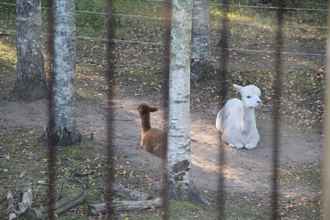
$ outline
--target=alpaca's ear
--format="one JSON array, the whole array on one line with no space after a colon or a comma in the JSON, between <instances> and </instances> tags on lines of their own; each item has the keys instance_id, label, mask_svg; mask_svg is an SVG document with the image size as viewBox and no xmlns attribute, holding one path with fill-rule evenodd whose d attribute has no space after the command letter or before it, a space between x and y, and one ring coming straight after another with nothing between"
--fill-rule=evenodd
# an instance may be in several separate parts
<instances>
[{"instance_id":1,"label":"alpaca's ear","mask_svg":"<svg viewBox=\"0 0 330 220\"><path fill-rule=\"evenodd\" d=\"M154 107L150 107L149 110L151 112L153 112L158 111L158 108Z\"/></svg>"},{"instance_id":2,"label":"alpaca's ear","mask_svg":"<svg viewBox=\"0 0 330 220\"><path fill-rule=\"evenodd\" d=\"M234 89L238 92L240 92L240 89L241 91L242 86L235 84L233 84Z\"/></svg>"}]
</instances>

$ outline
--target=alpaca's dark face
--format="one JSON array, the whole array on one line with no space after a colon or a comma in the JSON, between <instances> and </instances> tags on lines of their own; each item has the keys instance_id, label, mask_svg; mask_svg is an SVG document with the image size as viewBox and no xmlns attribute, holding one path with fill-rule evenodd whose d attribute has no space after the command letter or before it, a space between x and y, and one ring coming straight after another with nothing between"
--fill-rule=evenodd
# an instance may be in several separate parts
<instances>
[{"instance_id":1,"label":"alpaca's dark face","mask_svg":"<svg viewBox=\"0 0 330 220\"><path fill-rule=\"evenodd\" d=\"M142 104L136 109L138 110L140 114L146 114L148 113L157 111L158 109L154 107L151 107L146 104Z\"/></svg>"}]
</instances>

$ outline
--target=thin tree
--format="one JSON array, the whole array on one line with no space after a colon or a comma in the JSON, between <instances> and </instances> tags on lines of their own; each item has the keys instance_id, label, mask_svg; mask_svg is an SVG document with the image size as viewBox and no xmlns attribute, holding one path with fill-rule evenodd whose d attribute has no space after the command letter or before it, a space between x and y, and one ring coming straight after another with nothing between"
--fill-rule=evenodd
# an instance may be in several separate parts
<instances>
[{"instance_id":1,"label":"thin tree","mask_svg":"<svg viewBox=\"0 0 330 220\"><path fill-rule=\"evenodd\" d=\"M42 24L41 13L41 0L16 0L16 43L17 53L16 76L16 81L14 90L14 94L17 98L29 101L47 97L47 86L44 71L44 61L41 49L41 28Z\"/></svg>"},{"instance_id":2,"label":"thin tree","mask_svg":"<svg viewBox=\"0 0 330 220\"><path fill-rule=\"evenodd\" d=\"M209 49L209 7L208 0L193 0L192 36L192 40L191 73L191 78L195 81L200 79L203 77L203 73L207 70L208 63Z\"/></svg>"},{"instance_id":3,"label":"thin tree","mask_svg":"<svg viewBox=\"0 0 330 220\"><path fill-rule=\"evenodd\" d=\"M193 4L192 0L172 0L172 21L171 34L170 57L169 95L169 113L168 118L169 122L168 135L168 158L169 186L169 192L172 197L179 198L187 198L187 193L190 188L189 172L191 164L190 121L190 70L191 48L192 9Z\"/></svg>"},{"instance_id":4,"label":"thin tree","mask_svg":"<svg viewBox=\"0 0 330 220\"><path fill-rule=\"evenodd\" d=\"M55 16L54 25L54 43L53 70L54 74L53 79L53 90L54 100L53 104L54 110L54 123L55 127L54 132L56 136L56 144L61 145L69 145L80 142L81 136L76 127L73 111L74 99L74 87L73 82L75 74L76 48L75 37L76 33L74 13L75 13L75 7L74 0L55 0L54 11Z\"/></svg>"}]
</instances>

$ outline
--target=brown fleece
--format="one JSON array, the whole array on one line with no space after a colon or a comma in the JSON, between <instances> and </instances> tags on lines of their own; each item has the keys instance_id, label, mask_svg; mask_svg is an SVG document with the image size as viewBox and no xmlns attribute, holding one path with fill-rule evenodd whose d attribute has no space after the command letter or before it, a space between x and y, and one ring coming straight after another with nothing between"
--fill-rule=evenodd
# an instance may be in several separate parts
<instances>
[{"instance_id":1,"label":"brown fleece","mask_svg":"<svg viewBox=\"0 0 330 220\"><path fill-rule=\"evenodd\" d=\"M162 151L163 146L164 148L164 137L165 139L164 133L162 130L155 128L151 128L150 119L150 112L154 112L158 110L157 108L148 106L147 104L141 104L137 109L140 115L141 119L141 140L140 144L142 148L148 152L153 154L159 157L161 157Z\"/></svg>"}]
</instances>

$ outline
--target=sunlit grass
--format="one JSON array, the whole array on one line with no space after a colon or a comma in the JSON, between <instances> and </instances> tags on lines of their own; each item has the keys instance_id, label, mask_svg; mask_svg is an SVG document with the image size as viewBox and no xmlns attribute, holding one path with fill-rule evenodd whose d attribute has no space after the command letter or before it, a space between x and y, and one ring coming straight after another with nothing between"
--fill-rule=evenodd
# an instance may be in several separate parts
<instances>
[{"instance_id":1,"label":"sunlit grass","mask_svg":"<svg viewBox=\"0 0 330 220\"><path fill-rule=\"evenodd\" d=\"M227 13L228 19L231 21L251 22L256 20L256 17L254 16L250 16L244 15L240 13L238 12L240 11L231 11ZM219 18L223 16L224 14L223 10L219 8L215 7L211 7L210 10L210 16L213 18Z\"/></svg>"},{"instance_id":2,"label":"sunlit grass","mask_svg":"<svg viewBox=\"0 0 330 220\"><path fill-rule=\"evenodd\" d=\"M0 61L13 65L15 65L17 60L16 55L16 48L13 46L8 44L8 43L1 41L0 42Z\"/></svg>"},{"instance_id":3,"label":"sunlit grass","mask_svg":"<svg viewBox=\"0 0 330 220\"><path fill-rule=\"evenodd\" d=\"M254 28L260 28L264 30L273 31L274 26L273 21L270 15L270 17L263 17L261 20L260 17L261 15L253 11L249 11L245 10L244 12L241 10L231 10L227 13L227 17L230 23L230 27L237 25L242 25L246 24ZM209 10L211 27L216 29L220 27L220 23L223 16L224 16L224 12L222 8L216 7L211 6ZM239 33L241 30L241 28L239 28Z\"/></svg>"}]
</instances>

